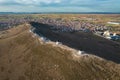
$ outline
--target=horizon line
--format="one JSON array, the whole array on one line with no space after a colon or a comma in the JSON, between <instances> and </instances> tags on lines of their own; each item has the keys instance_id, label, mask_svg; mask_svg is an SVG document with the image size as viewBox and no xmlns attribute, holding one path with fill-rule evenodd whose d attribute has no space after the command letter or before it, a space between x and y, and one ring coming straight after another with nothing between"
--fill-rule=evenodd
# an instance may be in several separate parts
<instances>
[{"instance_id":1,"label":"horizon line","mask_svg":"<svg viewBox=\"0 0 120 80\"><path fill-rule=\"evenodd\" d=\"M0 14L120 14L120 12L0 12Z\"/></svg>"}]
</instances>

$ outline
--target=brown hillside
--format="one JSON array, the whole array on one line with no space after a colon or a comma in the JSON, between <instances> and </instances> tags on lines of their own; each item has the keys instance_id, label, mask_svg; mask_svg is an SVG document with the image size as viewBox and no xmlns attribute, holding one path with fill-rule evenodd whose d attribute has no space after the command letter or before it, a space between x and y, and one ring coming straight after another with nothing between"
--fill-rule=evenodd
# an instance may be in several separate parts
<instances>
[{"instance_id":1,"label":"brown hillside","mask_svg":"<svg viewBox=\"0 0 120 80\"><path fill-rule=\"evenodd\" d=\"M37 37L33 37L33 34L29 32L30 27L29 26L31 25L25 24L23 25L21 25L15 28L10 29L6 31L0 32L0 80L119 80L120 78L120 65L112 62L95 57L90 55L90 56L85 55L78 58L74 57L70 51L64 50L58 47L53 47L52 45L48 44L41 44Z\"/></svg>"}]
</instances>

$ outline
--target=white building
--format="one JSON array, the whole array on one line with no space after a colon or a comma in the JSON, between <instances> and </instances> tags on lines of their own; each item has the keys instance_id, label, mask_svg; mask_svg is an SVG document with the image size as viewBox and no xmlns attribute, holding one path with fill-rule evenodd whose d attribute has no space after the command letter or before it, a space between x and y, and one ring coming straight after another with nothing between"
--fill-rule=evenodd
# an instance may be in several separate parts
<instances>
[{"instance_id":1,"label":"white building","mask_svg":"<svg viewBox=\"0 0 120 80\"><path fill-rule=\"evenodd\" d=\"M104 37L108 39L111 39L110 32L109 31L105 31L103 34Z\"/></svg>"},{"instance_id":2,"label":"white building","mask_svg":"<svg viewBox=\"0 0 120 80\"><path fill-rule=\"evenodd\" d=\"M106 22L109 24L120 25L120 23L114 22Z\"/></svg>"}]
</instances>

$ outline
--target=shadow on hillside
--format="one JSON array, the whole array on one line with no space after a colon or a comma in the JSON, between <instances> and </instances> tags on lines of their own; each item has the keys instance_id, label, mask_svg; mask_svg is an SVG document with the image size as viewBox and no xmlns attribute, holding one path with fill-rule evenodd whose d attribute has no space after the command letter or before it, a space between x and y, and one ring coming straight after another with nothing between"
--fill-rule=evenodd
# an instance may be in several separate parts
<instances>
[{"instance_id":1,"label":"shadow on hillside","mask_svg":"<svg viewBox=\"0 0 120 80\"><path fill-rule=\"evenodd\" d=\"M38 23L34 22L30 22L31 25L36 29L33 31L39 35L41 34L46 37L53 41L58 41L63 43L63 44L76 49L85 51L86 52L89 54L93 54L97 56L101 57L105 59L113 61L117 63L120 63L120 44L118 44L112 41L102 38L92 34L93 33L86 33L81 31L72 33L70 32L58 32L58 33L52 30L51 27L53 27L46 24Z\"/></svg>"}]
</instances>

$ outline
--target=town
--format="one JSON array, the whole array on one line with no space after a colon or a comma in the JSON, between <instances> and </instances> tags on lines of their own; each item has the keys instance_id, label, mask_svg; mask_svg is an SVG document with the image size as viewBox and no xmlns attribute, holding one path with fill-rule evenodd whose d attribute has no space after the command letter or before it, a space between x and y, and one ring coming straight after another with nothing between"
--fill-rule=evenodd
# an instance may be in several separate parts
<instances>
[{"instance_id":1,"label":"town","mask_svg":"<svg viewBox=\"0 0 120 80\"><path fill-rule=\"evenodd\" d=\"M1 19L0 22L0 30L8 29L15 26L20 24L32 22L36 22L46 24L52 26L52 29L54 29L54 31L64 32L68 32L81 31L93 33L98 35L99 36L104 37L104 38L116 41L119 41L120 39L120 29L119 26L120 28L120 24L119 22L115 22L107 21L109 22L98 23L101 17L104 17L103 15L100 15L100 17L94 17L97 15L93 15L87 16L89 15L84 15L80 16L82 15L73 16L69 15L67 18L65 15L60 15L59 17L56 13L56 15L49 15L51 16L45 15L38 15L32 14L34 15L1 15L0 18ZM114 26L114 25L119 27L118 28L119 28L118 30L117 28L118 32L117 30L118 33L114 32L111 32L112 28L111 29L111 25ZM115 17L117 16L113 16L111 17ZM72 17L69 17L70 16Z\"/></svg>"}]
</instances>

